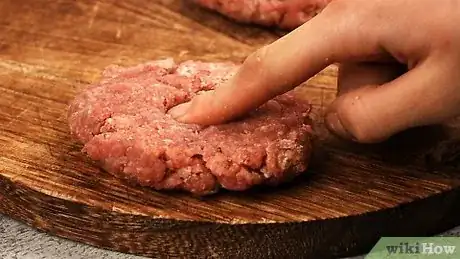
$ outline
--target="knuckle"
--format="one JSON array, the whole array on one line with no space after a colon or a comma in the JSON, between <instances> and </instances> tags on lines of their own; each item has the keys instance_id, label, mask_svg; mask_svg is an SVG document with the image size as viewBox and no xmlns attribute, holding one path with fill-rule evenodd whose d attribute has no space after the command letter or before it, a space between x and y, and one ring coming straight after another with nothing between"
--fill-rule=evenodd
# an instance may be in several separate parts
<instances>
[{"instance_id":1,"label":"knuckle","mask_svg":"<svg viewBox=\"0 0 460 259\"><path fill-rule=\"evenodd\" d=\"M332 0L327 6L324 11L338 13L343 13L348 11L351 10L358 11L355 9L357 9L356 5L359 4L359 0Z\"/></svg>"},{"instance_id":2,"label":"knuckle","mask_svg":"<svg viewBox=\"0 0 460 259\"><path fill-rule=\"evenodd\" d=\"M326 8L329 10L342 10L344 6L348 5L348 2L350 1L340 0L332 0L328 5Z\"/></svg>"},{"instance_id":3,"label":"knuckle","mask_svg":"<svg viewBox=\"0 0 460 259\"><path fill-rule=\"evenodd\" d=\"M330 19L336 19L337 22L352 23L357 23L353 25L358 25L362 26L366 24L375 20L375 13L379 13L378 6L380 5L379 0L370 1L366 0L334 0L330 2L323 12L327 14Z\"/></svg>"}]
</instances>

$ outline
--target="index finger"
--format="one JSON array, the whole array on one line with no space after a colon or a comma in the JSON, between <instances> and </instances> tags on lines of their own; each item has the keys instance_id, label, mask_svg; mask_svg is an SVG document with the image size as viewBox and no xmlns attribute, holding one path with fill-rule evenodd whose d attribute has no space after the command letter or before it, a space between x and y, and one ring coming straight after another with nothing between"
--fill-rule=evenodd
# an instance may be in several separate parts
<instances>
[{"instance_id":1,"label":"index finger","mask_svg":"<svg viewBox=\"0 0 460 259\"><path fill-rule=\"evenodd\" d=\"M199 95L189 103L174 108L169 112L179 121L204 125L219 124L238 117L263 104L269 100L294 88L319 72L329 65L341 61L366 60L382 54L382 50L379 46L377 39L360 16L362 6L353 6L353 3L362 3L362 1L333 1L323 12L295 30L271 44L260 49L248 57L234 77L216 90L203 95Z\"/></svg>"}]
</instances>

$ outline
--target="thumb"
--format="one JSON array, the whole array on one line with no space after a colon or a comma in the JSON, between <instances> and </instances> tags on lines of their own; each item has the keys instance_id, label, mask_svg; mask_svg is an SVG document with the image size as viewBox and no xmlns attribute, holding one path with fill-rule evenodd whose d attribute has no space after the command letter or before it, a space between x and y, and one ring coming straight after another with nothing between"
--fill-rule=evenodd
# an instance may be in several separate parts
<instances>
[{"instance_id":1,"label":"thumb","mask_svg":"<svg viewBox=\"0 0 460 259\"><path fill-rule=\"evenodd\" d=\"M374 143L383 141L397 133L410 128L443 122L460 114L460 95L458 91L458 79L448 75L452 68L446 66L447 62L443 62L425 62L398 78L388 83L380 85L369 85L346 93L337 98L329 107L326 114L326 127L335 134L343 138L363 143Z\"/></svg>"}]
</instances>

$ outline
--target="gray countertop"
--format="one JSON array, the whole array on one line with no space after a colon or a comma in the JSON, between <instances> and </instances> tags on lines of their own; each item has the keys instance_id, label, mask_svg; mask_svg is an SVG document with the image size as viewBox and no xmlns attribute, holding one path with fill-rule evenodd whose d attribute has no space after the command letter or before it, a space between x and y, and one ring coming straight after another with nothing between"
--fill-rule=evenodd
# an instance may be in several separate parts
<instances>
[{"instance_id":1,"label":"gray countertop","mask_svg":"<svg viewBox=\"0 0 460 259\"><path fill-rule=\"evenodd\" d=\"M118 253L101 249L60 238L40 232L11 219L0 214L0 258L5 259L84 259L107 259L111 258L122 259L140 259L145 258L131 255ZM460 236L460 226L459 226L441 235ZM362 258L362 256L353 258L354 259Z\"/></svg>"}]
</instances>

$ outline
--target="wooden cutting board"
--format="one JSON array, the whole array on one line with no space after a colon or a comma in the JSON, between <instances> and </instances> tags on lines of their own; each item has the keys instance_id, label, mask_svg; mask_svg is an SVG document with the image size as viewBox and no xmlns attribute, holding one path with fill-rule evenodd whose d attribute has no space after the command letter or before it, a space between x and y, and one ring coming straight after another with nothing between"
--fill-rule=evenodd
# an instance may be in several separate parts
<instances>
[{"instance_id":1,"label":"wooden cutting board","mask_svg":"<svg viewBox=\"0 0 460 259\"><path fill-rule=\"evenodd\" d=\"M90 82L97 80L102 69L111 64L133 65L148 60L172 56L178 61L192 59L211 61L241 61L255 49L278 38L279 33L260 28L238 25L219 16L178 0L126 0L122 1L66 0L1 0L0 9L0 211L29 225L59 236L105 248L159 258L173 257L204 258L324 258L351 255L368 251L381 236L418 235L431 235L460 224L460 175L456 169L457 126L442 126L410 131L383 144L371 146L353 145L336 140L322 130L316 145L313 163L305 176L276 190L261 189L242 193L226 192L202 199L193 198L185 194L156 192L148 189L131 187L99 169L80 152L81 146L69 137L66 116L67 103ZM301 87L298 92L315 105L315 120L321 130L321 111L335 96L336 67L330 67Z\"/></svg>"}]
</instances>

